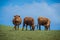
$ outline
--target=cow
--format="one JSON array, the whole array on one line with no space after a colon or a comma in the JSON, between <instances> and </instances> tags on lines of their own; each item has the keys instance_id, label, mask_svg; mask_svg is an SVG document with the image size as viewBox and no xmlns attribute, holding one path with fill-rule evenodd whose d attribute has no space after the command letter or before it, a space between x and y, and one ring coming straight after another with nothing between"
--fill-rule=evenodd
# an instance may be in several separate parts
<instances>
[{"instance_id":1,"label":"cow","mask_svg":"<svg viewBox=\"0 0 60 40\"><path fill-rule=\"evenodd\" d=\"M34 31L34 27L35 29L34 24L34 19L32 17L28 17L28 16L24 18L23 22L23 26L22 30L24 30L25 25L26 27L26 31L27 29L28 24L30 26L30 30L32 30ZM32 28L33 29L31 29L31 28Z\"/></svg>"},{"instance_id":2,"label":"cow","mask_svg":"<svg viewBox=\"0 0 60 40\"><path fill-rule=\"evenodd\" d=\"M19 25L21 24L22 20L20 16L19 15L15 15L12 21L14 25L14 27L15 31L17 26L18 28L19 31Z\"/></svg>"},{"instance_id":3,"label":"cow","mask_svg":"<svg viewBox=\"0 0 60 40\"><path fill-rule=\"evenodd\" d=\"M44 17L38 17L38 22L37 29L39 26L39 30L41 30L41 26L40 28L41 25L45 27L45 30L49 30L48 29L50 30L50 20L48 18Z\"/></svg>"}]
</instances>

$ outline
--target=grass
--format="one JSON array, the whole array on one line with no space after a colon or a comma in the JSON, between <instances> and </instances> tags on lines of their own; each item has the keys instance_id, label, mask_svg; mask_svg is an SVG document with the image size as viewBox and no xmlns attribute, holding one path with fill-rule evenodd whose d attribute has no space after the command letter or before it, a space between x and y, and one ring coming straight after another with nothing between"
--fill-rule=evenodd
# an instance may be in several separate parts
<instances>
[{"instance_id":1,"label":"grass","mask_svg":"<svg viewBox=\"0 0 60 40\"><path fill-rule=\"evenodd\" d=\"M17 30L14 30L13 27L6 26L2 25L0 25L0 40L60 40L60 31L58 30L45 31L36 30L34 31L28 31L30 30L26 31L22 31L21 29Z\"/></svg>"}]
</instances>

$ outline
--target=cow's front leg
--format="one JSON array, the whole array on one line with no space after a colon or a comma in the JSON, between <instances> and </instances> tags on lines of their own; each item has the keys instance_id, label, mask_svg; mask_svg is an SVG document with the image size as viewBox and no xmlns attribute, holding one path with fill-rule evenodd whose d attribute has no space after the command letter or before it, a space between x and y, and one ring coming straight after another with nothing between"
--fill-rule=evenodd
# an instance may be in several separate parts
<instances>
[{"instance_id":1,"label":"cow's front leg","mask_svg":"<svg viewBox=\"0 0 60 40\"><path fill-rule=\"evenodd\" d=\"M14 27L15 31L16 29L16 24Z\"/></svg>"},{"instance_id":2,"label":"cow's front leg","mask_svg":"<svg viewBox=\"0 0 60 40\"><path fill-rule=\"evenodd\" d=\"M26 31L27 29L27 24L26 26Z\"/></svg>"},{"instance_id":3,"label":"cow's front leg","mask_svg":"<svg viewBox=\"0 0 60 40\"><path fill-rule=\"evenodd\" d=\"M18 26L18 31L19 29L19 24Z\"/></svg>"},{"instance_id":4,"label":"cow's front leg","mask_svg":"<svg viewBox=\"0 0 60 40\"><path fill-rule=\"evenodd\" d=\"M41 25L39 25L39 30L41 30Z\"/></svg>"},{"instance_id":5,"label":"cow's front leg","mask_svg":"<svg viewBox=\"0 0 60 40\"><path fill-rule=\"evenodd\" d=\"M45 26L45 30L48 30L48 28L49 27Z\"/></svg>"}]
</instances>

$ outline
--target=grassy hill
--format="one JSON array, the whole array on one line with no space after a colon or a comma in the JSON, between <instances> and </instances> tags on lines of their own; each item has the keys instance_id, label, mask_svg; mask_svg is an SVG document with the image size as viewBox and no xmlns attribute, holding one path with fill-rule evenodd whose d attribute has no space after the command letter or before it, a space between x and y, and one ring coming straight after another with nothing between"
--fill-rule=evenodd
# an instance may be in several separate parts
<instances>
[{"instance_id":1,"label":"grassy hill","mask_svg":"<svg viewBox=\"0 0 60 40\"><path fill-rule=\"evenodd\" d=\"M21 29L17 30L14 30L13 27L6 26L2 25L0 25L0 40L60 40L60 31L56 31L55 29L55 31L51 30L52 31L41 31L39 30L31 31L27 30L29 31L22 31Z\"/></svg>"}]
</instances>

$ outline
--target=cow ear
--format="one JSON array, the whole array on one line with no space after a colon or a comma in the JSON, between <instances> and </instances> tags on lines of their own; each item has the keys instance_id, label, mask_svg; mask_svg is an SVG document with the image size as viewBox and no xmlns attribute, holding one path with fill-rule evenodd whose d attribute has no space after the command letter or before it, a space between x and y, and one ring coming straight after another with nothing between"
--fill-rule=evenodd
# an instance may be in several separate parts
<instances>
[{"instance_id":1,"label":"cow ear","mask_svg":"<svg viewBox=\"0 0 60 40\"><path fill-rule=\"evenodd\" d=\"M15 16L14 15L14 17L15 17Z\"/></svg>"},{"instance_id":2,"label":"cow ear","mask_svg":"<svg viewBox=\"0 0 60 40\"><path fill-rule=\"evenodd\" d=\"M20 16L19 15L19 17L20 17Z\"/></svg>"}]
</instances>

